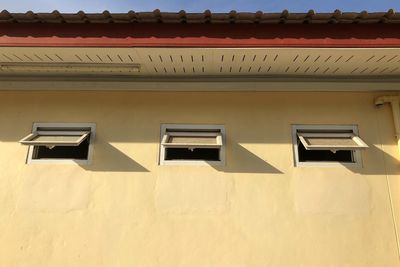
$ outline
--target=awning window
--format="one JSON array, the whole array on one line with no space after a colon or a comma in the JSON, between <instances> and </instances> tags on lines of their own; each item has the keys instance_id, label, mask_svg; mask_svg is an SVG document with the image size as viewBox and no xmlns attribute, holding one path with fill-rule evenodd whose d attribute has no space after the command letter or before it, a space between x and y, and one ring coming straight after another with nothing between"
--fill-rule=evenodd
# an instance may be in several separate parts
<instances>
[{"instance_id":1,"label":"awning window","mask_svg":"<svg viewBox=\"0 0 400 267\"><path fill-rule=\"evenodd\" d=\"M368 145L358 136L353 133L324 132L297 132L299 139L303 145L307 150L329 150L333 151L342 150L355 150L368 148Z\"/></svg>"},{"instance_id":2,"label":"awning window","mask_svg":"<svg viewBox=\"0 0 400 267\"><path fill-rule=\"evenodd\" d=\"M58 146L78 146L85 140L89 137L90 133L89 131L35 131L24 138L19 142L24 145L53 147Z\"/></svg>"},{"instance_id":3,"label":"awning window","mask_svg":"<svg viewBox=\"0 0 400 267\"><path fill-rule=\"evenodd\" d=\"M173 148L181 148L185 147L190 148L218 148L222 147L222 136L220 132L195 132L184 131L180 132L166 132L163 136L161 144L166 147Z\"/></svg>"}]
</instances>

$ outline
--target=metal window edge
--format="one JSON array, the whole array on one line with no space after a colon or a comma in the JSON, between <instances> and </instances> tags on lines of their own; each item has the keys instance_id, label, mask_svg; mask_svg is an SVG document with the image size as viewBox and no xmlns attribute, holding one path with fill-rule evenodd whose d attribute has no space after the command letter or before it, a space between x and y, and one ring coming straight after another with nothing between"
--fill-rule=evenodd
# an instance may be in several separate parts
<instances>
[{"instance_id":1,"label":"metal window edge","mask_svg":"<svg viewBox=\"0 0 400 267\"><path fill-rule=\"evenodd\" d=\"M291 124L292 132L292 137L293 159L293 166L301 168L304 167L344 167L363 168L363 165L361 153L362 150L354 150L352 151L354 162L343 163L339 162L300 162L299 160L297 138L297 132L300 130L319 130L323 129L342 130L351 130L357 137L359 133L357 124L347 124L349 125L343 124Z\"/></svg>"},{"instance_id":2,"label":"metal window edge","mask_svg":"<svg viewBox=\"0 0 400 267\"><path fill-rule=\"evenodd\" d=\"M40 128L69 128L80 129L78 128L90 129L89 142L88 152L87 159L80 160L74 159L33 159L33 154L34 146L28 146L28 153L26 161L27 164L69 164L88 165L92 164L94 151L94 146L96 134L96 127L97 127L96 123L91 122L89 123L75 122L77 123L65 122L60 123L38 122L34 122L32 126L32 132L36 131Z\"/></svg>"}]
</instances>

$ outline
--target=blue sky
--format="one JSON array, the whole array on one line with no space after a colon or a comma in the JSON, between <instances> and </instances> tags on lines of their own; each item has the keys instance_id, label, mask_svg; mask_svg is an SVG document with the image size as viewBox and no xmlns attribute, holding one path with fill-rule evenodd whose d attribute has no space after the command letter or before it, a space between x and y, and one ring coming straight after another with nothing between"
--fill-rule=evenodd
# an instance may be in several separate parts
<instances>
[{"instance_id":1,"label":"blue sky","mask_svg":"<svg viewBox=\"0 0 400 267\"><path fill-rule=\"evenodd\" d=\"M151 11L158 8L162 11L174 11L185 10L188 12L201 12L209 8L213 12L227 12L231 10L242 11L255 11L274 12L286 9L292 12L304 12L313 9L317 12L331 12L337 9L344 11L359 11L366 10L371 12L376 11L386 11L391 8L400 11L400 0L168 0L69 0L0 0L0 10L5 9L11 12L24 12L30 10L37 12L49 12L55 10L62 12L76 12L80 10L87 12L100 12L106 10L113 12L125 12L130 10L139 11Z\"/></svg>"}]
</instances>

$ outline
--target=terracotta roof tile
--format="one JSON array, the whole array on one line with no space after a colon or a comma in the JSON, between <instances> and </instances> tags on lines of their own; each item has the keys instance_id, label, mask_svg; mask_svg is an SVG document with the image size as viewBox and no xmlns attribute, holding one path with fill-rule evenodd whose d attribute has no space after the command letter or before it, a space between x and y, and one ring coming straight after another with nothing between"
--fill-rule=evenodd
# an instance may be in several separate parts
<instances>
[{"instance_id":1,"label":"terracotta roof tile","mask_svg":"<svg viewBox=\"0 0 400 267\"><path fill-rule=\"evenodd\" d=\"M291 13L285 9L279 13L266 13L259 11L254 13L233 11L226 13L213 13L208 10L201 13L188 13L183 10L175 13L171 12L161 12L159 9L152 12L138 12L130 11L126 13L111 13L107 11L100 13L87 13L80 11L74 14L70 13L62 13L55 11L48 13L35 13L31 11L24 13L11 13L6 10L0 11L0 23L249 23L268 23L272 24L285 23L291 24L295 23L300 24L308 23L312 24L331 23L400 23L400 16L391 9L386 12L369 13L364 11L358 13L354 12L343 12L336 10L331 13L317 13L312 10L306 13Z\"/></svg>"}]
</instances>

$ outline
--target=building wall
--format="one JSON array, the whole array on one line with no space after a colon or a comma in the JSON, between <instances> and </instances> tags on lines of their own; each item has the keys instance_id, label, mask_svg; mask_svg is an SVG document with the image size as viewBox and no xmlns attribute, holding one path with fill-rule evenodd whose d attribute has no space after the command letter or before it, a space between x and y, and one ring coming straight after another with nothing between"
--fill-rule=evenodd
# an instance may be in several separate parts
<instances>
[{"instance_id":1,"label":"building wall","mask_svg":"<svg viewBox=\"0 0 400 267\"><path fill-rule=\"evenodd\" d=\"M0 266L97 266L208 266L248 266L400 266L395 221L399 222L400 184L399 157L395 143L393 121L389 105L377 108L372 104L376 93L294 92L225 92L221 93L181 92L4 92L0 93L0 242ZM291 131L291 124L358 124L360 136L371 146L362 155L362 167L294 167ZM97 126L93 163L87 166L67 165L25 164L28 149L17 141L31 132L32 122L95 122ZM226 166L158 166L160 123L191 123L224 124L226 128Z\"/></svg>"}]
</instances>

